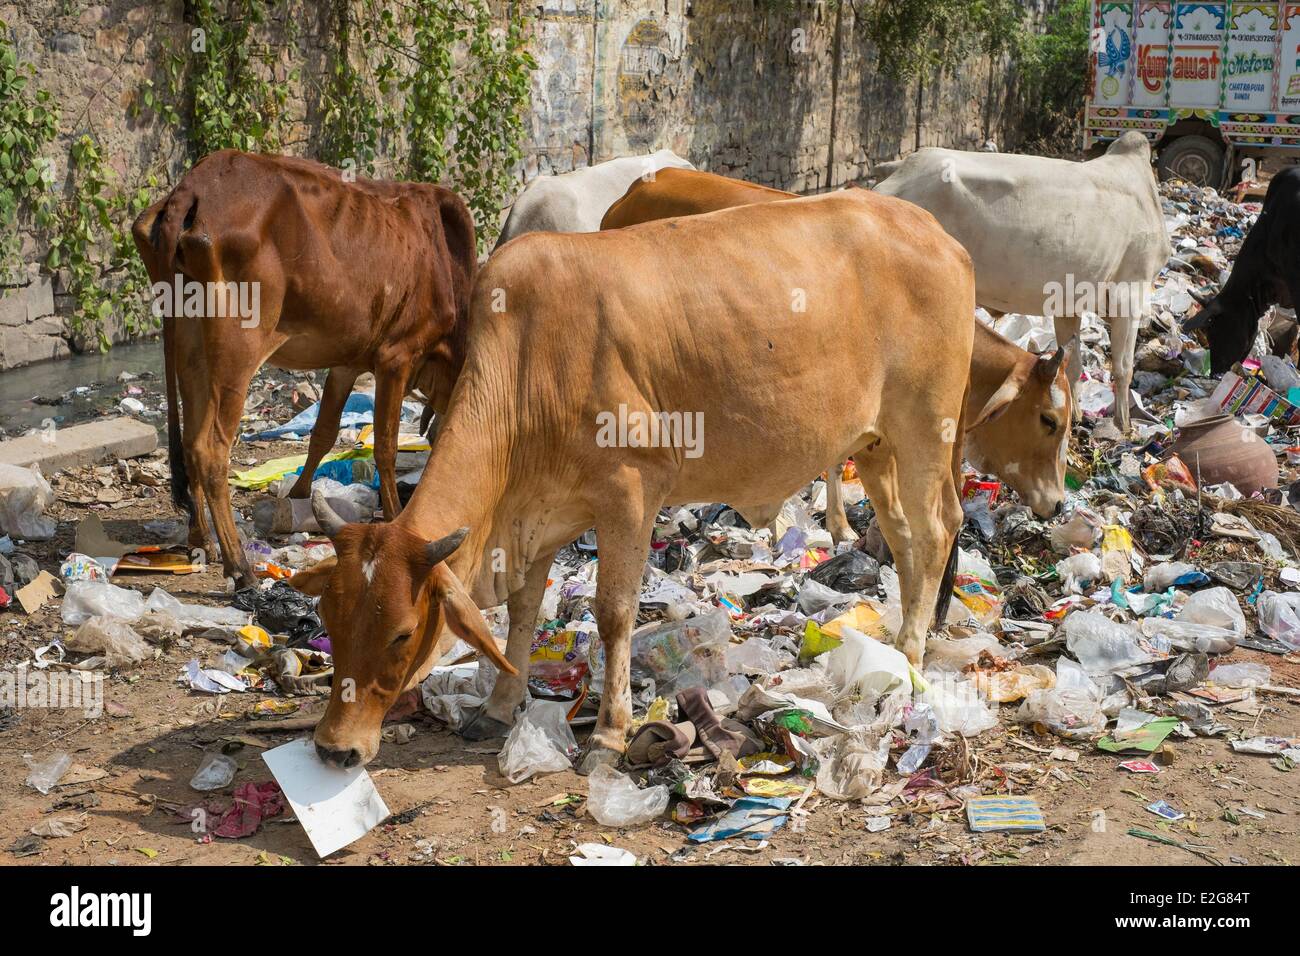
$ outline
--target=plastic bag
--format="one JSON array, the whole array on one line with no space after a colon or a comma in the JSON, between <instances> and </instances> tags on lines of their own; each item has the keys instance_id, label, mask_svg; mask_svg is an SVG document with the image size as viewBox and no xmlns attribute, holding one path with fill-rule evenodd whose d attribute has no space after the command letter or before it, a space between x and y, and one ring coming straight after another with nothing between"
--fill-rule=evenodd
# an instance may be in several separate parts
<instances>
[{"instance_id":1,"label":"plastic bag","mask_svg":"<svg viewBox=\"0 0 1300 956\"><path fill-rule=\"evenodd\" d=\"M655 680L657 694L665 696L696 686L710 687L727 679L726 654L731 635L729 617L723 609L715 608L706 613L685 620L649 624L636 629L631 636L631 674L634 681ZM605 655L603 641L593 640L589 653L592 690L599 693L603 686Z\"/></svg>"},{"instance_id":2,"label":"plastic bag","mask_svg":"<svg viewBox=\"0 0 1300 956\"><path fill-rule=\"evenodd\" d=\"M1241 687L1266 685L1271 681L1272 675L1271 669L1267 665L1251 662L1243 662L1221 665L1213 669L1208 676L1211 681L1221 686Z\"/></svg>"},{"instance_id":3,"label":"plastic bag","mask_svg":"<svg viewBox=\"0 0 1300 956\"><path fill-rule=\"evenodd\" d=\"M165 612L186 627L209 626L239 628L251 623L250 614L231 608L216 608L183 602L171 595L160 587L155 587L145 604L145 610L152 612Z\"/></svg>"},{"instance_id":4,"label":"plastic bag","mask_svg":"<svg viewBox=\"0 0 1300 956\"><path fill-rule=\"evenodd\" d=\"M110 668L136 664L151 656L152 652L145 640L125 621L108 617L96 616L86 620L64 643L66 650L88 654L103 655Z\"/></svg>"},{"instance_id":5,"label":"plastic bag","mask_svg":"<svg viewBox=\"0 0 1300 956\"><path fill-rule=\"evenodd\" d=\"M1265 590L1258 597L1256 607L1260 627L1266 635L1294 649L1300 650L1300 592L1291 592L1281 593Z\"/></svg>"},{"instance_id":6,"label":"plastic bag","mask_svg":"<svg viewBox=\"0 0 1300 956\"><path fill-rule=\"evenodd\" d=\"M726 665L729 672L756 675L772 674L785 669L792 663L792 656L776 649L768 640L758 637L751 637L739 645L729 645L726 652Z\"/></svg>"},{"instance_id":7,"label":"plastic bag","mask_svg":"<svg viewBox=\"0 0 1300 956\"><path fill-rule=\"evenodd\" d=\"M1142 634L1131 627L1113 622L1097 611L1075 611L1067 616L1064 624L1067 646L1089 674L1113 673L1141 664L1148 663L1163 656L1142 640Z\"/></svg>"},{"instance_id":8,"label":"plastic bag","mask_svg":"<svg viewBox=\"0 0 1300 956\"><path fill-rule=\"evenodd\" d=\"M79 625L93 617L102 617L131 622L139 619L145 612L145 600L138 591L119 587L106 582L92 581L77 581L68 586L61 607L61 615L64 622L73 625Z\"/></svg>"},{"instance_id":9,"label":"plastic bag","mask_svg":"<svg viewBox=\"0 0 1300 956\"><path fill-rule=\"evenodd\" d=\"M1102 561L1092 552L1083 552L1061 560L1055 566L1056 573L1062 578L1065 592L1071 594L1080 594L1089 586L1100 579L1102 575Z\"/></svg>"},{"instance_id":10,"label":"plastic bag","mask_svg":"<svg viewBox=\"0 0 1300 956\"><path fill-rule=\"evenodd\" d=\"M891 734L882 735L865 728L856 728L848 732L812 741L812 745L819 758L816 785L819 792L834 800L858 800L868 796L881 786L890 748Z\"/></svg>"},{"instance_id":11,"label":"plastic bag","mask_svg":"<svg viewBox=\"0 0 1300 956\"><path fill-rule=\"evenodd\" d=\"M1042 725L1055 734L1070 739L1086 739L1101 733L1106 729L1107 718L1101 706L1099 690L1078 664L1063 657L1058 659L1056 687L1048 689L1032 691L1016 713L1016 720L1021 723Z\"/></svg>"},{"instance_id":12,"label":"plastic bag","mask_svg":"<svg viewBox=\"0 0 1300 956\"><path fill-rule=\"evenodd\" d=\"M931 638L927 641L924 662L927 679L931 673L960 673L969 665L975 662L982 653L986 652L995 657L1007 657L1008 652L993 634L978 633L962 639Z\"/></svg>"},{"instance_id":13,"label":"plastic bag","mask_svg":"<svg viewBox=\"0 0 1300 956\"><path fill-rule=\"evenodd\" d=\"M1176 620L1229 631L1240 637L1246 633L1246 619L1232 590L1221 586L1196 592L1189 597L1176 616Z\"/></svg>"},{"instance_id":14,"label":"plastic bag","mask_svg":"<svg viewBox=\"0 0 1300 956\"><path fill-rule=\"evenodd\" d=\"M966 737L972 737L998 725L996 713L985 702L974 681L946 677L928 684L919 699L932 708L940 730L946 733L956 733Z\"/></svg>"},{"instance_id":15,"label":"plastic bag","mask_svg":"<svg viewBox=\"0 0 1300 956\"><path fill-rule=\"evenodd\" d=\"M221 789L230 784L238 768L237 763L227 755L215 752L206 752L190 782L190 787L201 792Z\"/></svg>"},{"instance_id":16,"label":"plastic bag","mask_svg":"<svg viewBox=\"0 0 1300 956\"><path fill-rule=\"evenodd\" d=\"M633 826L651 822L663 814L669 803L668 787L662 785L639 789L631 778L602 763L590 774L587 810L596 821L602 825L618 827Z\"/></svg>"},{"instance_id":17,"label":"plastic bag","mask_svg":"<svg viewBox=\"0 0 1300 956\"><path fill-rule=\"evenodd\" d=\"M1196 577L1202 575L1195 566L1184 562L1165 562L1151 566L1147 570L1143 579L1143 587L1146 592L1160 592L1179 584L1195 583Z\"/></svg>"},{"instance_id":18,"label":"plastic bag","mask_svg":"<svg viewBox=\"0 0 1300 956\"><path fill-rule=\"evenodd\" d=\"M1053 550L1061 554L1069 554L1073 548L1091 549L1100 533L1101 520L1088 509L1078 509L1068 521L1052 528L1049 538Z\"/></svg>"},{"instance_id":19,"label":"plastic bag","mask_svg":"<svg viewBox=\"0 0 1300 956\"><path fill-rule=\"evenodd\" d=\"M69 770L73 762L70 754L59 752L46 757L38 758L26 753L23 758L30 772L24 783L42 794L47 794Z\"/></svg>"},{"instance_id":20,"label":"plastic bag","mask_svg":"<svg viewBox=\"0 0 1300 956\"><path fill-rule=\"evenodd\" d=\"M35 464L27 468L0 463L0 530L12 537L31 540L47 540L54 536L58 523L44 515L44 511L57 500L52 488Z\"/></svg>"},{"instance_id":21,"label":"plastic bag","mask_svg":"<svg viewBox=\"0 0 1300 956\"><path fill-rule=\"evenodd\" d=\"M501 773L514 785L537 774L571 769L571 755L577 753L578 745L566 720L567 704L559 701L534 700L530 701L511 729L498 758Z\"/></svg>"},{"instance_id":22,"label":"plastic bag","mask_svg":"<svg viewBox=\"0 0 1300 956\"><path fill-rule=\"evenodd\" d=\"M874 591L879 581L880 565L873 557L861 551L851 549L817 565L808 576L808 579L841 592Z\"/></svg>"},{"instance_id":23,"label":"plastic bag","mask_svg":"<svg viewBox=\"0 0 1300 956\"><path fill-rule=\"evenodd\" d=\"M809 616L817 615L829 608L841 608L845 605L860 599L858 595L839 591L813 580L810 574L803 582L798 591L797 602L799 610Z\"/></svg>"},{"instance_id":24,"label":"plastic bag","mask_svg":"<svg viewBox=\"0 0 1300 956\"><path fill-rule=\"evenodd\" d=\"M980 623L987 625L997 620L1001 613L1002 602L1001 593L995 573L984 556L976 552L959 549L958 566L953 585L954 594L959 600L959 604L950 603L946 619L948 623L964 620L966 612L973 614Z\"/></svg>"},{"instance_id":25,"label":"plastic bag","mask_svg":"<svg viewBox=\"0 0 1300 956\"><path fill-rule=\"evenodd\" d=\"M843 644L824 656L827 679L844 694L859 694L868 700L884 696L897 687L911 684L910 667L907 657L895 648L875 640L850 627L844 627L841 633Z\"/></svg>"},{"instance_id":26,"label":"plastic bag","mask_svg":"<svg viewBox=\"0 0 1300 956\"><path fill-rule=\"evenodd\" d=\"M1019 701L1036 690L1051 689L1056 683L1055 673L1049 668L1040 664L1021 665L1006 671L978 671L973 674L972 680L980 691L989 700L1004 703Z\"/></svg>"}]
</instances>

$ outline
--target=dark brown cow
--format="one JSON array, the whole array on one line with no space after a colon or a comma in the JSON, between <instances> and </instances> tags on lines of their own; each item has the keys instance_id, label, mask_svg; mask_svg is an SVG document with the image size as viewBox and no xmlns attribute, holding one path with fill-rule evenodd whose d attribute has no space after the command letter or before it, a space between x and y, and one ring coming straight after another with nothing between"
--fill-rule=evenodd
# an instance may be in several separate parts
<instances>
[{"instance_id":1,"label":"dark brown cow","mask_svg":"<svg viewBox=\"0 0 1300 956\"><path fill-rule=\"evenodd\" d=\"M336 440L342 409L357 377L366 370L375 373L375 455L384 514L390 518L400 510L395 481L396 440L402 400L409 389L419 387L435 410L445 409L463 360L465 314L476 263L474 225L465 203L439 185L361 180L345 183L337 170L307 160L223 150L201 159L168 196L142 213L133 226L134 239L154 283L174 284L177 275L219 291L199 315L187 317L177 308L163 315L172 489L176 505L190 512L190 546L213 547L204 508L210 508L226 574L251 584L252 575L233 521L226 474L251 378L265 361L290 370L329 369L303 472L290 495L308 497L314 469ZM242 321L229 283L254 284L260 309L254 320ZM180 403L187 419L181 433Z\"/></svg>"}]
</instances>

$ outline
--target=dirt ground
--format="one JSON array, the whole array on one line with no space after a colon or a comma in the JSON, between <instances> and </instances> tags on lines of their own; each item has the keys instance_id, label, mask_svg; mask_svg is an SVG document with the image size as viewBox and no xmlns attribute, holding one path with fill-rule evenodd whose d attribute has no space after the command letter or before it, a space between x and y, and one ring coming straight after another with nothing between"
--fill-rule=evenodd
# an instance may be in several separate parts
<instances>
[{"instance_id":1,"label":"dirt ground","mask_svg":"<svg viewBox=\"0 0 1300 956\"><path fill-rule=\"evenodd\" d=\"M1300 787L1268 757L1234 753L1223 738L1172 739L1175 760L1157 775L1133 775L1117 766L1123 759L1087 745L1038 736L1009 720L1012 705L1004 705L1002 725L934 760L950 784L1000 778L1005 792L1037 796L1049 827L1043 834L970 834L958 801L937 788L917 791L907 807L874 808L812 796L806 816L772 835L766 846L738 839L697 846L687 841L685 828L666 820L628 830L603 827L585 813L586 779L567 771L510 787L497 771L496 744L467 743L425 715L403 716L418 731L408 744L385 743L369 769L393 817L324 863L328 865L393 864L482 865L565 864L578 843L607 842L628 849L647 864L1162 864L1285 864L1300 860ZM204 841L195 836L186 807L229 794L237 784L270 780L260 752L304 734L245 717L252 704L271 695L256 692L218 697L197 692L175 681L188 659L214 664L227 646L190 636L161 651L157 659L114 674L105 682L105 714L89 720L80 711L24 709L0 717L0 860L16 864L225 865L315 865L320 862L290 812L269 821L251 838ZM93 510L100 513L111 536L130 542L155 543L143 522L177 517L164 488L115 483L124 500L110 504L72 505L72 485L60 484L59 536L30 550L54 574L71 544L76 522ZM56 600L31 616L3 611L2 667L30 661L33 649L66 632ZM1300 734L1300 699L1263 695L1257 702L1220 712L1221 722L1250 734ZM61 750L103 777L57 787L46 796L25 785L24 754L42 757ZM146 593L156 584L182 599L225 606L230 601L218 569L188 576L137 576L126 582ZM204 751L224 747L240 765L233 784L215 794L201 795L188 786ZM1240 648L1228 660L1258 660L1273 667L1275 684L1300 686L1300 664ZM79 833L33 840L30 830L51 816L79 818ZM235 451L238 462L300 453L302 446L280 444ZM1127 835L1133 826L1193 845L1208 856ZM1144 808L1162 798L1187 816L1170 825ZM866 820L888 813L890 829L868 833ZM236 505L249 515L257 495L236 493ZM1064 745L1079 756L1074 762L1050 754Z\"/></svg>"}]
</instances>

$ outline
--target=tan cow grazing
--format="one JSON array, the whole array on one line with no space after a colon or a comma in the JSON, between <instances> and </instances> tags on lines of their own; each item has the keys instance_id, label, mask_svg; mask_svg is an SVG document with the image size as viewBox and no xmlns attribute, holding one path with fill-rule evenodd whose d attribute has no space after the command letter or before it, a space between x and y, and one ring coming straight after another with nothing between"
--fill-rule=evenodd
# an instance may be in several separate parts
<instances>
[{"instance_id":1,"label":"tan cow grazing","mask_svg":"<svg viewBox=\"0 0 1300 956\"><path fill-rule=\"evenodd\" d=\"M346 766L366 762L378 750L382 717L400 694L424 676L445 638L443 623L504 666L465 586L483 606L506 599L510 620L505 668L483 710L463 732L473 738L498 736L524 699L530 644L555 551L594 524L600 551L595 613L606 656L605 688L585 770L623 748L631 718L630 640L655 514L671 502L726 501L760 524L772 517L772 506L854 451L898 564L904 613L898 641L911 660L920 664L928 621L946 608L961 512L956 485L974 318L974 276L968 255L923 209L863 190L738 208L600 233L525 235L502 246L482 268L471 299L466 362L418 489L393 523L343 526L320 495L312 496L317 519L333 538L338 556L293 577L294 586L320 597L319 612L333 640L336 673L330 701L314 737L322 759ZM700 443L681 442L686 417L703 426Z\"/></svg>"},{"instance_id":2,"label":"tan cow grazing","mask_svg":"<svg viewBox=\"0 0 1300 956\"><path fill-rule=\"evenodd\" d=\"M247 585L254 580L234 524L227 481L228 463L252 377L265 361L290 370L330 368L302 474L290 496L307 497L315 468L337 439L341 411L359 374L375 373L375 457L384 512L391 517L400 511L395 478L396 443L402 400L409 388L419 387L436 411L445 408L463 357L465 315L476 262L474 226L467 207L453 192L436 185L363 180L344 183L339 171L308 160L223 150L199 160L167 197L142 212L132 228L135 242L154 283L194 282L218 291L197 313L163 315L172 493L177 507L190 512L190 545L213 549L205 510L210 508L226 574ZM259 306L254 317L239 314L236 289Z\"/></svg>"},{"instance_id":3,"label":"tan cow grazing","mask_svg":"<svg viewBox=\"0 0 1300 956\"><path fill-rule=\"evenodd\" d=\"M1074 343L1041 358L1021 349L982 323L976 323L970 373L970 408L981 412L966 432L965 455L978 469L1001 476L1041 518L1057 514L1065 498L1064 482L1071 412L1065 366ZM792 199L795 194L696 170L664 169L651 180L636 180L604 216L601 229L618 228L675 216L695 215L735 206ZM826 526L836 541L856 538L844 515L840 467L829 469Z\"/></svg>"}]
</instances>

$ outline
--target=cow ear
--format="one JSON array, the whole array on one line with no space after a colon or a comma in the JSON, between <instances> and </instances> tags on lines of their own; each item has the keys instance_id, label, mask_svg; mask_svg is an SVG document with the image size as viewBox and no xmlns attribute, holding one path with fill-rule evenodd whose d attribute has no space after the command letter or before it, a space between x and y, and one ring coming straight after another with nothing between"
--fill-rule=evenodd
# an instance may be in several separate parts
<instances>
[{"instance_id":1,"label":"cow ear","mask_svg":"<svg viewBox=\"0 0 1300 956\"><path fill-rule=\"evenodd\" d=\"M1003 413L1020 394L1034 371L1039 360L1033 356L1027 356L1019 362L1001 385L988 400L974 420L967 426L967 430L977 428L995 419Z\"/></svg>"},{"instance_id":2,"label":"cow ear","mask_svg":"<svg viewBox=\"0 0 1300 956\"><path fill-rule=\"evenodd\" d=\"M481 612L455 574L443 563L438 563L432 571L432 598L442 607L447 625L454 634L475 648L492 662L500 670L514 676L519 672L502 654L484 620Z\"/></svg>"},{"instance_id":3,"label":"cow ear","mask_svg":"<svg viewBox=\"0 0 1300 956\"><path fill-rule=\"evenodd\" d=\"M310 568L298 572L289 579L289 585L306 595L320 597L327 583L337 564L337 556L330 556Z\"/></svg>"}]
</instances>

